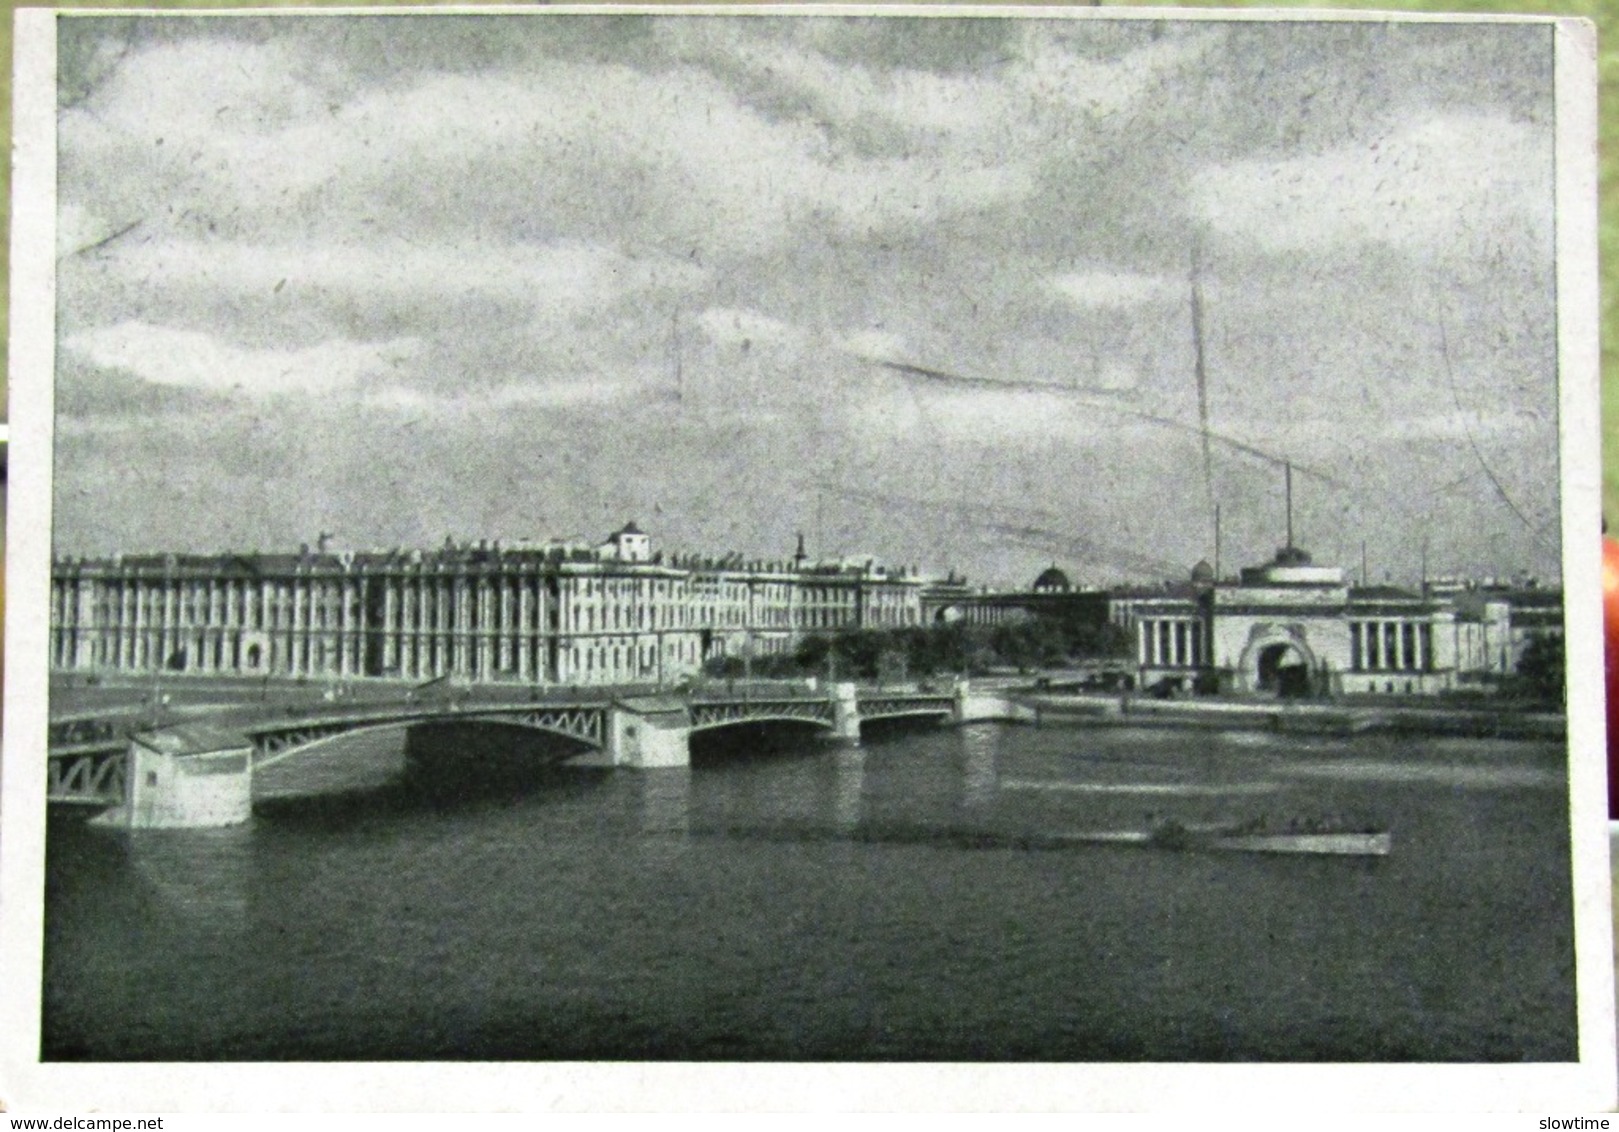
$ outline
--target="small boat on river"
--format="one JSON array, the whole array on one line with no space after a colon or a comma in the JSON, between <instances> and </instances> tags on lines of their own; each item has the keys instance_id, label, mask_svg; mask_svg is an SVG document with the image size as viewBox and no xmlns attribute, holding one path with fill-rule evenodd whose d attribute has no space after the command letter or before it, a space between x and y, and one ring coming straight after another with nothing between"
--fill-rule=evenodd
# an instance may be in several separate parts
<instances>
[{"instance_id":1,"label":"small boat on river","mask_svg":"<svg viewBox=\"0 0 1619 1132\"><path fill-rule=\"evenodd\" d=\"M1392 833L1386 830L1333 828L1319 822L1278 830L1251 824L1243 826L1217 825L1187 825L1172 820L1160 823L1145 831L1126 830L1090 832L1065 835L1064 840L1072 844L1129 845L1183 851L1219 851L1326 856L1382 857L1392 851Z\"/></svg>"}]
</instances>

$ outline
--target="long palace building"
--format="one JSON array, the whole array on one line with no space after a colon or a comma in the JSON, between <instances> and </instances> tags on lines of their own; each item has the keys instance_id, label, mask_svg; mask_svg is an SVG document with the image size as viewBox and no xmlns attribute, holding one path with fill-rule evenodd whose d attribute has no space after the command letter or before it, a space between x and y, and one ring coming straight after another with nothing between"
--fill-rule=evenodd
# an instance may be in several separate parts
<instances>
[{"instance_id":1,"label":"long palace building","mask_svg":"<svg viewBox=\"0 0 1619 1132\"><path fill-rule=\"evenodd\" d=\"M478 543L425 551L224 555L156 555L57 560L52 568L51 663L54 669L96 672L185 672L343 679L369 677L420 681L443 677L473 681L578 685L673 682L697 672L708 658L785 653L810 634L921 625L921 577L868 562L812 563L803 552L779 562L655 555L649 536L631 523L599 546Z\"/></svg>"}]
</instances>

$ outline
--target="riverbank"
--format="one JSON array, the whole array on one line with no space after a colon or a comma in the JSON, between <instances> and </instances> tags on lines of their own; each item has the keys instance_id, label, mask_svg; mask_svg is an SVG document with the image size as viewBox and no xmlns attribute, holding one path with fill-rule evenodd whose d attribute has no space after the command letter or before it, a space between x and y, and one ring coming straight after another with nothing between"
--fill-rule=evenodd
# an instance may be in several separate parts
<instances>
[{"instance_id":1,"label":"riverbank","mask_svg":"<svg viewBox=\"0 0 1619 1132\"><path fill-rule=\"evenodd\" d=\"M1566 734L1566 719L1562 714L1504 709L1444 706L1374 705L1219 699L1162 700L1128 696L1075 693L1026 692L1009 697L1033 711L1036 723L1080 721L1098 725L1184 727L1344 736L1372 733L1457 737L1528 739L1562 739Z\"/></svg>"}]
</instances>

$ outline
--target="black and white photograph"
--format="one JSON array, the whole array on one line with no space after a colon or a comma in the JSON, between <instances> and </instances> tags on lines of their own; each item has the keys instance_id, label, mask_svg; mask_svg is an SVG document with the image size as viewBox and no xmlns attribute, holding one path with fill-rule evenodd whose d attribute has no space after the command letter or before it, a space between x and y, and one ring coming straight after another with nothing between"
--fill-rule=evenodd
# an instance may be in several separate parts
<instances>
[{"instance_id":1,"label":"black and white photograph","mask_svg":"<svg viewBox=\"0 0 1619 1132\"><path fill-rule=\"evenodd\" d=\"M185 1074L236 1063L807 1065L1038 1065L1052 1097L1117 1078L1140 1105L1175 1066L1450 1067L1446 1088L1613 1090L1614 1014L1607 874L1600 792L1594 554L1597 532L1593 67L1579 26L1554 20L824 9L37 15L20 29L16 202L19 330L13 354L4 950L26 1020L6 1042L41 1083L112 1064Z\"/></svg>"}]
</instances>

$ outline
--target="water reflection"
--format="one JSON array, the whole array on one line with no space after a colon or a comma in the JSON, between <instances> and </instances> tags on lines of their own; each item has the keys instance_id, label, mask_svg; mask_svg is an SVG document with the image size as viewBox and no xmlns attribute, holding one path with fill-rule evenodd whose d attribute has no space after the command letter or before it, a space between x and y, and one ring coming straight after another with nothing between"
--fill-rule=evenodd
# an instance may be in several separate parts
<instances>
[{"instance_id":1,"label":"water reflection","mask_svg":"<svg viewBox=\"0 0 1619 1132\"><path fill-rule=\"evenodd\" d=\"M969 810L994 804L998 789L997 754L1004 732L1004 728L993 726L966 726L958 730L962 767L962 806Z\"/></svg>"},{"instance_id":2,"label":"water reflection","mask_svg":"<svg viewBox=\"0 0 1619 1132\"><path fill-rule=\"evenodd\" d=\"M859 825L862 815L862 799L866 770L866 753L858 748L839 748L832 757L835 776L831 823L836 830L850 832Z\"/></svg>"},{"instance_id":3,"label":"water reflection","mask_svg":"<svg viewBox=\"0 0 1619 1132\"><path fill-rule=\"evenodd\" d=\"M1553 789L1505 789L1467 777L1406 781L1389 763L1556 775L1566 754L1549 745L1475 745L1437 753L1418 744L1342 741L1306 750L1289 738L1210 761L1180 733L979 727L890 735L841 752L801 734L799 746L714 745L698 770L557 770L489 792L384 787L365 802L279 802L242 829L121 837L54 819L49 835L43 1051L48 1060L482 1059L1265 1060L1566 1060L1576 1052L1566 801ZM1138 828L1148 808L1192 821L1238 819L1268 807L1273 815L1369 814L1396 833L1396 852L1371 868L1349 861L1270 859L1052 844L1065 831Z\"/></svg>"},{"instance_id":4,"label":"water reflection","mask_svg":"<svg viewBox=\"0 0 1619 1132\"><path fill-rule=\"evenodd\" d=\"M253 868L253 833L251 824L223 829L174 831L142 831L136 834L107 833L123 842L123 853L136 882L147 895L149 906L187 932L204 935L236 934L246 925Z\"/></svg>"},{"instance_id":5,"label":"water reflection","mask_svg":"<svg viewBox=\"0 0 1619 1132\"><path fill-rule=\"evenodd\" d=\"M633 776L639 794L640 816L640 830L645 835L684 835L691 829L692 773L689 767L671 767L639 772Z\"/></svg>"}]
</instances>

